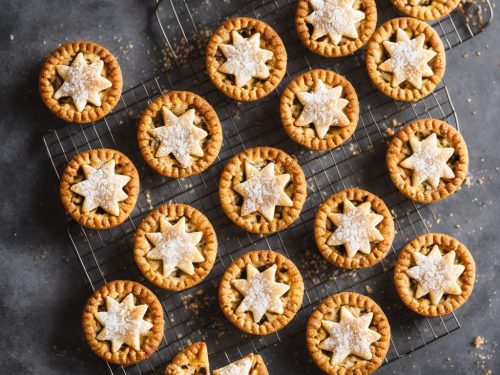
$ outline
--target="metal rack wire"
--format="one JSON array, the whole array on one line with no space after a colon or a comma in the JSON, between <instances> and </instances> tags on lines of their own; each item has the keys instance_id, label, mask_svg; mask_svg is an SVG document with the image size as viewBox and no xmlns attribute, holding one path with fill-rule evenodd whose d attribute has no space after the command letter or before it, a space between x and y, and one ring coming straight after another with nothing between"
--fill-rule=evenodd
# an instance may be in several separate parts
<instances>
[{"instance_id":1,"label":"metal rack wire","mask_svg":"<svg viewBox=\"0 0 500 375\"><path fill-rule=\"evenodd\" d=\"M392 269L400 248L415 236L428 231L427 220L436 219L430 206L416 205L397 192L387 176L384 162L386 141L394 120L399 126L416 118L429 117L440 118L458 128L458 120L444 82L432 94L415 104L405 104L388 99L371 86L365 72L361 54L338 60L328 60L309 53L301 45L293 29L294 2L290 0L261 0L249 10L237 12L261 19L275 27L285 43L289 57L287 76L273 95L254 103L235 103L227 99L214 88L206 75L203 56L195 51L186 64L173 47L183 39L183 45L192 45L204 24L196 19L196 8L201 0L191 0L189 8L186 0L157 1L155 16L158 22L158 31L176 65L174 69L144 81L124 92L116 110L97 123L82 127L71 125L52 131L43 138L53 167L58 176L67 161L77 153L94 148L111 147L126 153L140 170L142 191L130 219L117 228L106 231L92 231L71 223L68 234L91 288L96 289L108 281L121 278L137 280L148 285L136 267L132 255L133 238L136 227L152 208L167 202L187 203L199 209L212 221L219 238L218 259L211 273L200 285L183 292L168 292L152 287L163 304L166 318L165 337L157 352L150 359L132 367L107 366L111 373L139 374L160 372L175 353L192 341L203 340L207 342L213 367L221 366L249 352L258 352L303 332L306 320L315 305L328 295L344 290L354 290L371 296L382 306L390 321L392 329L391 347L385 361L391 362L446 335L460 327L455 314L433 319L418 318L402 306L392 285ZM219 207L216 188L220 171L230 157L246 148L258 145L270 145L278 147L295 156L304 170L308 184L308 198L298 221L283 233L262 236L246 233L230 223ZM216 109L223 125L224 139L222 150L215 164L203 173L184 180L170 180L156 174L145 165L139 154L135 137L138 116L151 101L163 92L172 89L193 91L205 97ZM245 334L232 327L222 315L217 305L216 292L219 278L234 258L249 250L270 248L284 253L302 270L305 286L304 305L293 321L280 332L263 337L256 337ZM312 224L316 207L332 193L349 186L358 186L373 192L384 199L395 217L397 233L391 252L381 263L369 269L346 272L329 265L317 252L312 234ZM280 91L290 78L303 71L319 67L332 69L347 77L357 89L361 110L358 129L348 143L330 152L309 152L301 148L288 138L282 129L277 109ZM478 28L460 12L456 11L434 25L449 49L481 31L492 17L491 6L487 1L481 5L483 24ZM379 5L381 21L396 14L387 3ZM162 22L169 12L178 23L166 28Z\"/></svg>"}]
</instances>

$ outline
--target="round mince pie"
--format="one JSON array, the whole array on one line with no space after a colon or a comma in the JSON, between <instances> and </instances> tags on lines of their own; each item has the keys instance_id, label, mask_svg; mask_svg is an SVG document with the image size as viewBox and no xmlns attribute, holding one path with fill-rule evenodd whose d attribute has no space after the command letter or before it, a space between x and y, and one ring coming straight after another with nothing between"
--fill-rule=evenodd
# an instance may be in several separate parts
<instances>
[{"instance_id":1,"label":"round mince pie","mask_svg":"<svg viewBox=\"0 0 500 375\"><path fill-rule=\"evenodd\" d=\"M64 207L74 220L83 226L93 229L108 229L119 225L129 217L136 203L139 191L139 175L131 160L119 151L110 149L94 149L76 155L69 161L61 176L60 185L60 196Z\"/></svg>"},{"instance_id":2,"label":"round mince pie","mask_svg":"<svg viewBox=\"0 0 500 375\"><path fill-rule=\"evenodd\" d=\"M321 204L315 216L314 229L316 243L323 257L331 263L342 268L353 269L366 268L378 263L385 257L390 248L395 234L393 217L383 200L370 192L357 188L349 188L334 194Z\"/></svg>"},{"instance_id":3,"label":"round mince pie","mask_svg":"<svg viewBox=\"0 0 500 375\"><path fill-rule=\"evenodd\" d=\"M373 373L383 362L390 346L390 325L382 309L371 298L352 292L343 292L328 297L315 308L308 321L306 329L306 341L310 355L317 366L328 375L339 375L352 374L367 375Z\"/></svg>"},{"instance_id":4,"label":"round mince pie","mask_svg":"<svg viewBox=\"0 0 500 375\"><path fill-rule=\"evenodd\" d=\"M377 18L376 4L374 0L298 0L295 18L296 30L303 44L314 53L329 57L336 57L345 56L353 53L367 43L376 28Z\"/></svg>"},{"instance_id":5,"label":"round mince pie","mask_svg":"<svg viewBox=\"0 0 500 375\"><path fill-rule=\"evenodd\" d=\"M290 82L281 95L280 110L282 123L285 130L292 139L303 146L313 150L328 150L336 147L343 143L352 135L356 128L359 116L359 104L355 90L349 81L343 77L329 70L317 69L302 74L296 77Z\"/></svg>"},{"instance_id":6,"label":"round mince pie","mask_svg":"<svg viewBox=\"0 0 500 375\"><path fill-rule=\"evenodd\" d=\"M231 158L221 174L219 185L219 196L222 208L231 221L249 232L260 233L270 233L282 230L287 227L298 218L306 197L307 186L304 174L296 160L281 150L269 147L256 147L245 151Z\"/></svg>"},{"instance_id":7,"label":"round mince pie","mask_svg":"<svg viewBox=\"0 0 500 375\"><path fill-rule=\"evenodd\" d=\"M267 95L275 89L286 73L287 55L284 44L277 33L268 25L256 19L244 17L230 19L216 29L207 46L206 59L207 72L214 85L227 96L237 101L255 101Z\"/></svg>"},{"instance_id":8,"label":"round mince pie","mask_svg":"<svg viewBox=\"0 0 500 375\"><path fill-rule=\"evenodd\" d=\"M304 285L300 272L293 262L284 256L272 250L259 250L245 253L234 261L228 268L222 277L219 288L219 303L223 313L232 323L242 331L256 335L266 335L279 330L288 324L293 318L301 306L304 290Z\"/></svg>"},{"instance_id":9,"label":"round mince pie","mask_svg":"<svg viewBox=\"0 0 500 375\"><path fill-rule=\"evenodd\" d=\"M134 250L134 258L139 269L146 278L157 287L170 290L182 290L193 286L201 282L212 269L217 253L217 239L215 231L210 222L202 213L190 206L182 204L165 204L153 210L138 227L135 237Z\"/></svg>"},{"instance_id":10,"label":"round mince pie","mask_svg":"<svg viewBox=\"0 0 500 375\"><path fill-rule=\"evenodd\" d=\"M401 12L409 16L417 19L426 21L438 19L447 15L457 7L461 0L391 0L391 3Z\"/></svg>"},{"instance_id":11,"label":"round mince pie","mask_svg":"<svg viewBox=\"0 0 500 375\"><path fill-rule=\"evenodd\" d=\"M149 358L155 351L163 338L164 324L162 305L155 295L148 289L139 283L132 281L116 280L106 284L95 292L88 300L83 311L82 324L84 336L88 344L95 354L110 363L121 365L131 365Z\"/></svg>"},{"instance_id":12,"label":"round mince pie","mask_svg":"<svg viewBox=\"0 0 500 375\"><path fill-rule=\"evenodd\" d=\"M376 87L385 94L397 100L408 101L416 101L430 94L440 82L445 72L446 59L444 47L436 31L426 23L413 18L406 17L392 19L386 22L376 30L368 46L366 57L366 64L369 76Z\"/></svg>"},{"instance_id":13,"label":"round mince pie","mask_svg":"<svg viewBox=\"0 0 500 375\"><path fill-rule=\"evenodd\" d=\"M241 359L231 363L225 367L214 370L213 375L269 375L267 368L261 356L251 353Z\"/></svg>"},{"instance_id":14,"label":"round mince pie","mask_svg":"<svg viewBox=\"0 0 500 375\"><path fill-rule=\"evenodd\" d=\"M166 375L209 375L210 373L207 346L204 342L196 342L184 348L174 356L171 362L167 366L164 373Z\"/></svg>"},{"instance_id":15,"label":"round mince pie","mask_svg":"<svg viewBox=\"0 0 500 375\"><path fill-rule=\"evenodd\" d=\"M412 122L406 126L394 136L388 147L386 159L389 173L394 184L402 193L412 200L424 203L431 203L443 199L457 191L466 178L468 167L468 151L464 140L458 131L450 125L440 120L434 119L425 119Z\"/></svg>"},{"instance_id":16,"label":"round mince pie","mask_svg":"<svg viewBox=\"0 0 500 375\"><path fill-rule=\"evenodd\" d=\"M105 48L95 43L86 41L73 41L60 46L45 60L39 78L39 89L43 102L54 114L66 121L80 123L89 123L99 120L112 110L120 99L123 84L121 70L114 56Z\"/></svg>"},{"instance_id":17,"label":"round mince pie","mask_svg":"<svg viewBox=\"0 0 500 375\"><path fill-rule=\"evenodd\" d=\"M220 150L222 142L222 129L216 112L208 102L199 96L191 92L181 91L170 91L158 98L146 108L140 118L137 137L141 154L150 167L162 175L173 178L182 178L202 172L210 166L216 158Z\"/></svg>"},{"instance_id":18,"label":"round mince pie","mask_svg":"<svg viewBox=\"0 0 500 375\"><path fill-rule=\"evenodd\" d=\"M401 252L396 263L394 271L394 280L397 292L405 305L418 314L431 317L444 315L453 312L462 306L471 294L475 280L475 262L470 252L461 242L446 234L429 233L417 237L406 245Z\"/></svg>"}]
</instances>

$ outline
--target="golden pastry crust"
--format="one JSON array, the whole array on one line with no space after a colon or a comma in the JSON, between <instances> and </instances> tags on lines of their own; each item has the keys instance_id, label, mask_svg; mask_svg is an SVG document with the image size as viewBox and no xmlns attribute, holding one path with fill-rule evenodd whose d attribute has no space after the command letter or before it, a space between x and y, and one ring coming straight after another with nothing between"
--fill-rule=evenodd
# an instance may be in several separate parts
<instances>
[{"instance_id":1,"label":"golden pastry crust","mask_svg":"<svg viewBox=\"0 0 500 375\"><path fill-rule=\"evenodd\" d=\"M217 114L211 105L203 98L191 92L185 91L170 91L155 99L145 110L140 117L137 136L138 140L139 148L144 159L150 167L158 173L171 178L184 178L201 172L208 168L218 156L222 143L222 128ZM189 109L194 108L196 113L197 120L194 124L209 133L207 137L201 141L204 156L199 157L191 155L193 162L191 166L183 168L175 158L171 155L164 157L155 157L159 144L155 137L150 133L153 129L164 125L161 114L161 107L165 107L171 111L177 116L184 114Z\"/></svg>"},{"instance_id":2,"label":"golden pastry crust","mask_svg":"<svg viewBox=\"0 0 500 375\"><path fill-rule=\"evenodd\" d=\"M386 256L389 251L395 235L394 222L391 214L388 208L382 199L371 193L362 189L356 188L349 188L333 194L324 202L319 207L315 217L314 226L315 239L319 250L325 259L336 266L347 269L353 269L366 268L374 265L378 263ZM327 216L332 213L343 213L342 205L346 198L356 206L366 202L370 202L372 211L376 214L383 216L383 220L376 226L385 240L370 243L371 251L368 255L358 252L351 258L347 257L346 252L342 245L338 246L332 246L326 243L336 228Z\"/></svg>"},{"instance_id":3,"label":"golden pastry crust","mask_svg":"<svg viewBox=\"0 0 500 375\"><path fill-rule=\"evenodd\" d=\"M221 174L219 185L219 197L221 204L223 210L231 221L247 231L255 233L273 233L284 229L294 222L299 216L307 194L307 186L304 174L300 166L295 159L290 156L283 151L272 147L255 147L247 150L238 154L231 158L223 170ZM291 177L290 182L284 190L294 203L292 207L277 206L273 221L267 221L260 213L254 213L243 216L240 215L242 197L232 188L237 184L245 180L245 160L251 161L255 165L261 167L270 162L275 163L275 167L282 173L288 173Z\"/></svg>"},{"instance_id":4,"label":"golden pastry crust","mask_svg":"<svg viewBox=\"0 0 500 375\"><path fill-rule=\"evenodd\" d=\"M306 340L308 349L311 357L317 366L327 374L334 375L367 375L373 373L383 362L389 348L390 342L390 326L387 318L380 306L370 298L363 295L352 292L342 292L328 297L324 300L315 308L308 321L306 329ZM341 364L331 365L330 361L331 357L331 353L324 351L317 346L328 337L328 333L322 326L321 321L325 319L338 322L340 306L346 306L357 308L354 312L351 308L353 315L370 312L374 314L369 328L377 332L382 336L379 340L371 344L372 360L365 360L353 355L349 355Z\"/></svg>"},{"instance_id":5,"label":"golden pastry crust","mask_svg":"<svg viewBox=\"0 0 500 375\"><path fill-rule=\"evenodd\" d=\"M446 315L460 308L467 300L472 292L475 280L475 263L473 258L466 246L456 239L446 234L432 233L428 233L419 236L412 240L402 249L395 266L394 273L394 281L396 289L403 303L410 309L416 313L424 316L431 317ZM407 275L406 271L415 265L413 257L413 252L419 252L425 255L429 253L433 245L437 245L442 253L446 254L451 251L455 251L455 264L459 264L464 265L465 269L458 279L458 283L463 291L458 295L445 294L437 305L432 305L427 295L420 298L415 298L416 282Z\"/></svg>"},{"instance_id":6,"label":"golden pastry crust","mask_svg":"<svg viewBox=\"0 0 500 375\"><path fill-rule=\"evenodd\" d=\"M312 52L327 57L339 57L352 54L368 42L375 30L377 22L377 15L376 2L373 0L356 0L353 6L354 9L361 11L365 13L365 18L358 23L356 28L358 32L358 39L352 39L343 37L337 46L326 36L313 41L312 37L312 25L306 22L305 18L311 14L313 10L309 0L298 0L295 16L295 26L300 39L306 48Z\"/></svg>"},{"instance_id":7,"label":"golden pastry crust","mask_svg":"<svg viewBox=\"0 0 500 375\"><path fill-rule=\"evenodd\" d=\"M210 375L207 345L203 342L197 342L188 346L176 354L172 360L167 366L164 373L166 375Z\"/></svg>"},{"instance_id":8,"label":"golden pastry crust","mask_svg":"<svg viewBox=\"0 0 500 375\"><path fill-rule=\"evenodd\" d=\"M199 211L190 206L182 204L164 204L151 212L143 221L139 226L136 232L134 246L134 257L137 265L142 274L153 284L160 288L177 291L186 289L198 284L208 275L214 264L217 253L217 239L215 231L208 218ZM173 224L183 217L186 219L186 227L189 232L202 232L203 236L200 242L197 246L205 259L203 262L193 263L195 271L194 275L189 275L181 271L177 271L176 274L166 277L162 274L162 260L157 260L147 259L146 256L154 247L146 237L147 233L160 232L160 217L168 218L166 219Z\"/></svg>"},{"instance_id":9,"label":"golden pastry crust","mask_svg":"<svg viewBox=\"0 0 500 375\"><path fill-rule=\"evenodd\" d=\"M438 34L431 26L424 22L411 17L393 18L386 22L377 29L369 43L366 54L366 65L368 73L374 85L384 94L397 100L406 101L416 101L430 94L440 82L444 75L446 63L446 58L443 44ZM383 44L384 41L391 41L395 37L398 27L409 33L410 38L414 38L421 34L425 34L424 48L431 49L437 54L429 63L434 75L427 77L423 77L422 86L419 90L408 82L404 82L396 87L392 87L390 80L385 77L388 73L385 73L379 70L379 65L387 59L387 53Z\"/></svg>"},{"instance_id":10,"label":"golden pastry crust","mask_svg":"<svg viewBox=\"0 0 500 375\"><path fill-rule=\"evenodd\" d=\"M467 175L469 161L467 147L465 142L460 133L452 126L438 119L426 119L424 120L416 120L407 125L394 136L388 147L387 151L386 160L389 173L392 181L399 191L412 200L423 203L430 203L438 201L456 192L461 186ZM425 182L416 186L412 185L411 177L413 171L400 166L401 162L413 153L409 144L409 140L412 135L422 139L426 137L432 133L436 133L438 138L438 142L441 147L451 147L455 149L455 152L447 163L455 174L454 178L445 180L441 179L438 188L435 189Z\"/></svg>"},{"instance_id":11,"label":"golden pastry crust","mask_svg":"<svg viewBox=\"0 0 500 375\"><path fill-rule=\"evenodd\" d=\"M131 160L119 151L111 149L95 149L79 153L71 159L66 166L61 176L59 190L62 203L65 209L76 222L85 227L93 229L108 229L119 225L129 217L136 203L139 192L139 176L137 170ZM98 208L87 213L83 212L82 207L84 198L69 189L75 184L82 181L84 177L82 165L90 165L95 168L100 168L106 161L114 160L116 164L115 169L116 173L130 177L130 181L125 185L123 189L128 196L125 200L119 202L119 215L115 216L106 212L100 208Z\"/></svg>"},{"instance_id":12,"label":"golden pastry crust","mask_svg":"<svg viewBox=\"0 0 500 375\"><path fill-rule=\"evenodd\" d=\"M251 353L242 358L249 358L252 362L252 366L248 374L249 375L269 375L267 368L261 356L257 354L257 355ZM218 370L214 370L213 375L220 375L220 369L216 369Z\"/></svg>"},{"instance_id":13,"label":"golden pastry crust","mask_svg":"<svg viewBox=\"0 0 500 375\"><path fill-rule=\"evenodd\" d=\"M93 122L99 120L112 110L118 102L121 96L123 81L120 67L114 56L105 47L89 41L73 41L60 46L47 57L43 64L39 77L39 89L42 100L52 113L65 121L83 124ZM53 97L58 88L62 85L63 81L59 76L56 69L57 65L69 65L80 51L88 61L96 61L99 59L104 62L104 66L102 76L112 83L111 87L101 92L101 106L96 106L92 104L88 103L82 112L78 112L72 100L67 98L62 98L58 100Z\"/></svg>"},{"instance_id":14,"label":"golden pastry crust","mask_svg":"<svg viewBox=\"0 0 500 375\"><path fill-rule=\"evenodd\" d=\"M156 296L147 288L141 284L134 281L126 280L115 280L106 284L92 294L85 305L82 318L82 323L83 333L86 340L91 349L100 357L106 361L114 364L123 365L129 365L137 363L146 359L154 353L162 340L164 333L164 321L162 305ZM148 307L144 319L153 325L148 334L141 337L140 351L138 351L124 344L117 352L111 352L111 345L109 341L96 340L102 327L94 315L99 311L105 310L106 301L106 297L109 296L119 301L123 300L131 292L134 296L137 304L146 304Z\"/></svg>"},{"instance_id":15,"label":"golden pastry crust","mask_svg":"<svg viewBox=\"0 0 500 375\"><path fill-rule=\"evenodd\" d=\"M219 303L222 311L229 321L241 330L248 333L256 335L266 335L278 331L289 323L293 318L301 306L304 292L304 285L300 272L293 262L281 254L271 250L259 250L248 252L236 259L227 269L222 277L219 287ZM242 300L242 295L230 284L233 280L242 278L246 271L246 264L251 264L261 271L270 267L276 263L277 269L275 281L289 285L290 289L280 298L284 306L284 313L279 315L272 313L268 313L260 323L255 323L253 317L250 312L240 313L235 312Z\"/></svg>"},{"instance_id":16,"label":"golden pastry crust","mask_svg":"<svg viewBox=\"0 0 500 375\"><path fill-rule=\"evenodd\" d=\"M281 39L272 27L256 19L245 17L238 17L230 19L218 27L210 39L207 46L206 57L206 65L208 74L212 82L222 93L231 98L238 101L254 101L263 98L274 90L278 85L286 73L287 59L287 55L285 47ZM262 80L254 78L244 87L239 87L236 85L233 77L227 74L220 72L219 69L225 61L225 59L219 50L219 44L230 44L232 39L230 34L234 30L238 31L242 36L246 38L256 33L260 33L261 37L260 42L260 47L273 52L273 57L266 64L269 69L270 74L268 78Z\"/></svg>"},{"instance_id":17,"label":"golden pastry crust","mask_svg":"<svg viewBox=\"0 0 500 375\"><path fill-rule=\"evenodd\" d=\"M461 0L430 0L427 5L412 5L414 2L418 4L418 1L406 0L391 0L391 3L401 12L408 16L424 21L435 20L445 16L452 12L457 7ZM426 3L425 1L421 1L422 3Z\"/></svg>"}]
</instances>

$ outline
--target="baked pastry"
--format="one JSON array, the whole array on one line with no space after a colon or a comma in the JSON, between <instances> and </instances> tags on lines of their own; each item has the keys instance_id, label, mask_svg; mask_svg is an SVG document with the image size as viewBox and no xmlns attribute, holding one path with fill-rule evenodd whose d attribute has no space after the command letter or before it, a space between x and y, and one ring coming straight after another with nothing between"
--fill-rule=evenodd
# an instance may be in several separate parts
<instances>
[{"instance_id":1,"label":"baked pastry","mask_svg":"<svg viewBox=\"0 0 500 375\"><path fill-rule=\"evenodd\" d=\"M83 311L82 324L84 336L91 349L100 357L110 363L121 365L130 365L145 360L153 354L162 340L164 332L164 322L162 306L160 302L154 294L144 286L134 281L115 280L106 284L96 291L88 300Z\"/></svg>"},{"instance_id":2,"label":"baked pastry","mask_svg":"<svg viewBox=\"0 0 500 375\"><path fill-rule=\"evenodd\" d=\"M162 175L173 178L182 178L202 172L211 165L218 155L222 144L222 129L216 112L208 102L194 93L185 91L169 91L158 98L149 105L140 117L137 137L141 154L150 167Z\"/></svg>"},{"instance_id":3,"label":"baked pastry","mask_svg":"<svg viewBox=\"0 0 500 375\"><path fill-rule=\"evenodd\" d=\"M452 12L457 7L461 0L391 0L391 3L401 12L408 16L425 21L435 20L445 16Z\"/></svg>"},{"instance_id":4,"label":"baked pastry","mask_svg":"<svg viewBox=\"0 0 500 375\"><path fill-rule=\"evenodd\" d=\"M369 76L376 87L385 94L397 100L408 101L416 101L430 94L440 82L445 72L446 58L443 44L435 30L426 23L413 18L404 17L389 20L377 29L368 45L366 56L366 64Z\"/></svg>"},{"instance_id":5,"label":"baked pastry","mask_svg":"<svg viewBox=\"0 0 500 375\"><path fill-rule=\"evenodd\" d=\"M244 17L238 17L229 20L219 26L212 36L208 44L206 54L206 63L208 75L215 86L223 93L234 100L243 101L254 101L264 97L275 89L286 73L287 55L284 44L278 34L268 25L256 19Z\"/></svg>"},{"instance_id":6,"label":"baked pastry","mask_svg":"<svg viewBox=\"0 0 500 375\"><path fill-rule=\"evenodd\" d=\"M236 155L230 159L221 174L219 185L219 197L222 208L231 221L247 231L255 233L272 233L286 228L298 218L306 198L307 188L305 177L303 172L296 160L281 150L269 147L255 147Z\"/></svg>"},{"instance_id":7,"label":"baked pastry","mask_svg":"<svg viewBox=\"0 0 500 375\"><path fill-rule=\"evenodd\" d=\"M281 121L285 130L292 139L301 145L313 150L327 150L337 147L348 139L355 131L359 116L359 104L355 90L349 81L343 77L331 71L322 69L316 69L302 74L294 78L282 92L280 104Z\"/></svg>"},{"instance_id":8,"label":"baked pastry","mask_svg":"<svg viewBox=\"0 0 500 375\"><path fill-rule=\"evenodd\" d=\"M61 176L60 185L60 196L64 207L74 220L83 226L93 229L108 229L119 225L129 217L135 205L139 192L139 176L135 167L128 157L116 150L108 149L94 149L77 154L67 164Z\"/></svg>"},{"instance_id":9,"label":"baked pastry","mask_svg":"<svg viewBox=\"0 0 500 375\"><path fill-rule=\"evenodd\" d=\"M250 354L220 369L214 370L213 375L267 375L269 374L266 366L261 356L250 353Z\"/></svg>"},{"instance_id":10,"label":"baked pastry","mask_svg":"<svg viewBox=\"0 0 500 375\"><path fill-rule=\"evenodd\" d=\"M291 321L301 306L304 290L304 285L300 272L293 262L284 256L272 250L259 250L245 253L234 261L225 272L221 280L219 288L219 303L223 313L232 323L242 331L256 335L266 335L279 330Z\"/></svg>"},{"instance_id":11,"label":"baked pastry","mask_svg":"<svg viewBox=\"0 0 500 375\"><path fill-rule=\"evenodd\" d=\"M172 360L167 366L164 375L209 375L210 372L207 347L204 342L197 342L188 346L176 354Z\"/></svg>"},{"instance_id":12,"label":"baked pastry","mask_svg":"<svg viewBox=\"0 0 500 375\"><path fill-rule=\"evenodd\" d=\"M393 218L384 201L370 192L357 188L350 188L335 193L319 206L314 223L315 240L319 250L325 259L331 263L341 268L352 269L366 268L378 263L386 256L389 251L395 235Z\"/></svg>"},{"instance_id":13,"label":"baked pastry","mask_svg":"<svg viewBox=\"0 0 500 375\"><path fill-rule=\"evenodd\" d=\"M146 278L157 287L169 290L182 290L193 286L201 282L212 269L217 253L217 239L215 231L209 220L201 212L190 206L182 204L165 204L153 210L138 227L135 237L134 250L134 258L139 269Z\"/></svg>"},{"instance_id":14,"label":"baked pastry","mask_svg":"<svg viewBox=\"0 0 500 375\"><path fill-rule=\"evenodd\" d=\"M388 146L386 158L389 174L395 186L405 195L412 200L424 203L431 203L443 199L457 191L466 178L468 167L468 153L466 143L458 131L452 126L438 119L414 120L396 134Z\"/></svg>"},{"instance_id":15,"label":"baked pastry","mask_svg":"<svg viewBox=\"0 0 500 375\"><path fill-rule=\"evenodd\" d=\"M295 18L295 26L300 39L307 48L314 53L328 57L338 57L352 54L364 45L371 37L376 27L377 19L377 12L375 0L298 0Z\"/></svg>"},{"instance_id":16,"label":"baked pastry","mask_svg":"<svg viewBox=\"0 0 500 375\"><path fill-rule=\"evenodd\" d=\"M327 374L333 375L342 374L371 374L381 365L388 351L390 343L390 328L388 320L380 307L371 298L352 292L343 292L328 297L315 308L308 321L306 329L306 341L310 355L317 366Z\"/></svg>"},{"instance_id":17,"label":"baked pastry","mask_svg":"<svg viewBox=\"0 0 500 375\"><path fill-rule=\"evenodd\" d=\"M123 82L120 67L114 56L104 47L90 41L75 41L61 45L45 60L39 78L39 90L43 101L50 111L67 122L88 123L99 120L112 110L118 102L121 95Z\"/></svg>"},{"instance_id":18,"label":"baked pastry","mask_svg":"<svg viewBox=\"0 0 500 375\"><path fill-rule=\"evenodd\" d=\"M401 299L406 306L418 314L429 317L440 316L453 312L462 306L471 294L475 280L475 263L470 251L460 242L447 234L428 233L417 237L407 244L402 250L395 265L394 274L395 287Z\"/></svg>"}]
</instances>

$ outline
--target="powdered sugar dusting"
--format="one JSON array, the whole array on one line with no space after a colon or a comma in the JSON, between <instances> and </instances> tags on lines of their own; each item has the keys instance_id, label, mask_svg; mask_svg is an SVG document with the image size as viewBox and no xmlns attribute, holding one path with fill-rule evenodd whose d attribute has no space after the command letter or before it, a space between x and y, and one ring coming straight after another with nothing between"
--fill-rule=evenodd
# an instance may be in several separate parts
<instances>
[{"instance_id":1,"label":"powdered sugar dusting","mask_svg":"<svg viewBox=\"0 0 500 375\"><path fill-rule=\"evenodd\" d=\"M248 206L252 211L255 211L262 207L273 205L277 204L280 198L280 191L276 184L276 180L274 176L268 175L256 174L246 181L249 183L244 187L247 194Z\"/></svg>"},{"instance_id":2,"label":"powdered sugar dusting","mask_svg":"<svg viewBox=\"0 0 500 375\"><path fill-rule=\"evenodd\" d=\"M250 359L245 357L224 367L217 370L220 375L249 375L250 369L251 371L252 362Z\"/></svg>"}]
</instances>

